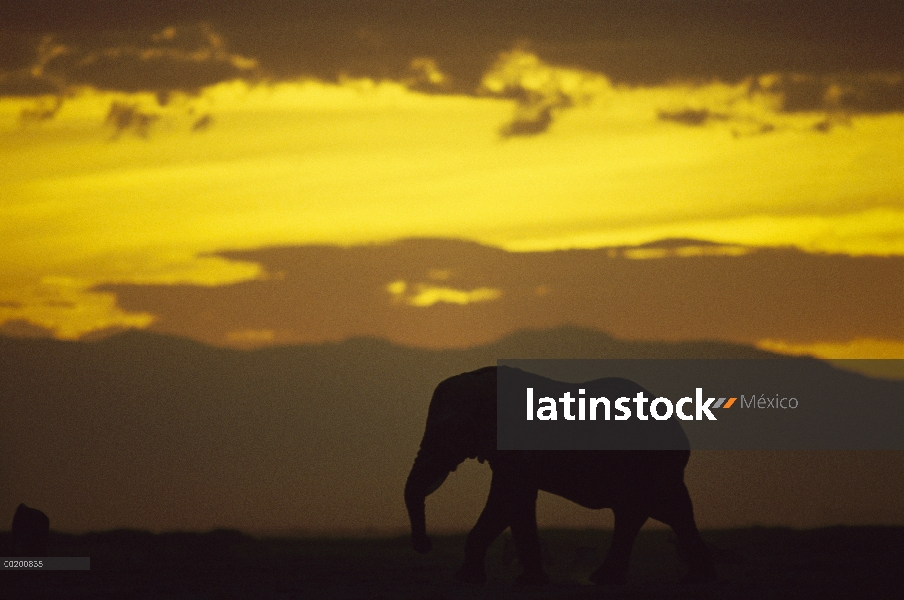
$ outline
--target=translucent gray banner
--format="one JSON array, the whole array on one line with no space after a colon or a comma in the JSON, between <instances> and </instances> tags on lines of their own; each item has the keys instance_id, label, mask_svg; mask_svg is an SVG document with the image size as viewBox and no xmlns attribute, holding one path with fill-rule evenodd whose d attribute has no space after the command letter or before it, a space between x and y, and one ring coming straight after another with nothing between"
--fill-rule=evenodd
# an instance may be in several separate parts
<instances>
[{"instance_id":1,"label":"translucent gray banner","mask_svg":"<svg viewBox=\"0 0 904 600\"><path fill-rule=\"evenodd\" d=\"M90 570L90 557L6 557L0 559L0 570L28 570L32 571L63 570Z\"/></svg>"},{"instance_id":2,"label":"translucent gray banner","mask_svg":"<svg viewBox=\"0 0 904 600\"><path fill-rule=\"evenodd\" d=\"M809 358L739 359L498 360L497 374L497 448L501 450L615 450L668 449L855 450L904 449L904 381L894 377L904 374L904 361L835 360L830 363Z\"/></svg>"}]
</instances>

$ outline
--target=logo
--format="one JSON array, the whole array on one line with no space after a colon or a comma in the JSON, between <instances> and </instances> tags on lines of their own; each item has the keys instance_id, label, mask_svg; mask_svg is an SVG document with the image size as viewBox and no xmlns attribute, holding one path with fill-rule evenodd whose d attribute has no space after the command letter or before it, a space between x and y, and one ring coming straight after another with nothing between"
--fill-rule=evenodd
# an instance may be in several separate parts
<instances>
[{"instance_id":1,"label":"logo","mask_svg":"<svg viewBox=\"0 0 904 600\"><path fill-rule=\"evenodd\" d=\"M538 420L558 420L557 402L561 404L563 419L568 421L607 420L625 421L634 417L642 422L652 418L656 420L668 420L674 415L683 420L718 420L711 409L727 409L734 405L737 397L709 397L704 402L702 388L696 387L695 398L683 397L674 405L670 399L661 396L651 400L645 396L643 391L638 392L633 398L622 396L612 402L606 397L585 397L586 388L578 388L578 397L572 397L570 392L566 392L558 399L547 396L534 401L534 388L528 387L526 391L526 420L533 421L535 415ZM692 404L695 411L691 414L686 413L685 409L688 404ZM572 405L577 401L577 416L572 411ZM634 413L630 405L634 402ZM613 418L613 405L616 412ZM645 407L649 401L649 408Z\"/></svg>"}]
</instances>

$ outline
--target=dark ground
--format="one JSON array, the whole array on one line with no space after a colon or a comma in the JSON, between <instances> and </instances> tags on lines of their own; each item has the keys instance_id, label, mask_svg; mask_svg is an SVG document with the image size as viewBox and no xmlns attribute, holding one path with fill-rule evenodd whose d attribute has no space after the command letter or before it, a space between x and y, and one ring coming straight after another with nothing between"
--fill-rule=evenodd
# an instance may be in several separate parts
<instances>
[{"instance_id":1,"label":"dark ground","mask_svg":"<svg viewBox=\"0 0 904 600\"><path fill-rule=\"evenodd\" d=\"M0 572L0 600L76 598L93 599L193 599L396 598L434 600L501 598L616 598L620 599L673 598L713 599L732 598L901 598L904 551L904 527L837 527L815 530L760 528L703 532L706 540L716 551L720 582L705 586L684 586L679 583L683 570L666 531L643 531L637 542L627 587L606 590L589 584L587 577L599 562L612 532L552 530L542 532L552 584L542 588L520 588L511 583L520 570L507 534L492 547L487 561L489 581L483 588L458 585L450 578L462 556L464 536L434 537L434 552L423 557L410 550L407 537L366 539L258 539L233 531L152 534L140 531L118 531L81 535L51 534L51 556L90 556L91 571Z\"/></svg>"}]
</instances>

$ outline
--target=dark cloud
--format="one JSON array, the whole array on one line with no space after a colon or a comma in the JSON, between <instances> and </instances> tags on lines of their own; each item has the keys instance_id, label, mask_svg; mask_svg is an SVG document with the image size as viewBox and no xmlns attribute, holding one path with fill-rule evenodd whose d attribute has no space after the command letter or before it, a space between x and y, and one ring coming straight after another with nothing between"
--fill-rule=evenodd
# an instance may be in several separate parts
<instances>
[{"instance_id":1,"label":"dark cloud","mask_svg":"<svg viewBox=\"0 0 904 600\"><path fill-rule=\"evenodd\" d=\"M547 63L525 46L509 51L500 53L495 62L484 75L478 93L516 101L515 113L512 120L501 128L500 133L503 137L535 135L547 131L557 113L574 106L587 103L597 96L610 90L611 86L606 78L597 74Z\"/></svg>"},{"instance_id":2,"label":"dark cloud","mask_svg":"<svg viewBox=\"0 0 904 600\"><path fill-rule=\"evenodd\" d=\"M550 130L559 114L594 97L583 90L558 86L554 75L540 87L512 77L498 89L488 90L485 79L522 48L528 48L548 70L591 73L616 85L657 85L673 82L749 82L749 94L767 93L777 96L783 113L822 112L807 129L824 134L844 122L847 115L904 112L904 53L899 52L904 13L896 2L859 3L852 0L771 2L767 0L628 1L623 3L573 2L461 2L448 5L409 1L381 7L345 1L292 4L269 0L249 6L239 2L150 5L129 1L115 7L106 2L79 4L78 11L63 1L47 0L40 9L22 8L0 25L0 50L10 50L0 61L0 96L56 96L55 106L45 102L22 112L23 124L52 119L69 91L85 85L105 90L154 92L162 108L176 92L192 94L209 85L238 78L261 82L307 77L336 82L348 76L393 79L420 93L492 95L517 101L513 117L499 128L501 137L534 136ZM732 116L731 110L698 107L661 110L657 118L695 127L726 119L734 121L734 137L768 134L781 125ZM125 127L146 136L148 129L138 116ZM194 119L193 131L205 130L213 121L202 116Z\"/></svg>"},{"instance_id":3,"label":"dark cloud","mask_svg":"<svg viewBox=\"0 0 904 600\"><path fill-rule=\"evenodd\" d=\"M832 121L828 119L824 119L819 121L812 126L812 130L821 133L828 133L833 127Z\"/></svg>"},{"instance_id":4,"label":"dark cloud","mask_svg":"<svg viewBox=\"0 0 904 600\"><path fill-rule=\"evenodd\" d=\"M716 122L731 122L732 126L731 133L735 139L767 134L777 131L777 126L771 122L745 115L735 115L725 112L712 111L706 108L700 109L686 109L670 111L664 110L657 111L657 118L662 121L671 122L692 127L701 127ZM818 124L812 127L815 131L824 132L817 128Z\"/></svg>"},{"instance_id":5,"label":"dark cloud","mask_svg":"<svg viewBox=\"0 0 904 600\"><path fill-rule=\"evenodd\" d=\"M904 111L904 71L895 73L839 74L816 75L793 73L780 73L764 76L752 82L751 92L764 91L779 95L782 100L782 111L789 112L822 111L841 113L877 114Z\"/></svg>"},{"instance_id":6,"label":"dark cloud","mask_svg":"<svg viewBox=\"0 0 904 600\"><path fill-rule=\"evenodd\" d=\"M36 99L33 106L22 110L20 114L20 122L26 125L52 119L62 106L67 90L66 80L59 74L47 71L47 65L60 56L67 54L70 50L65 46L54 42L51 36L44 36L35 46L29 65L6 71L0 67L0 97L28 97ZM5 44L0 44L0 52Z\"/></svg>"},{"instance_id":7,"label":"dark cloud","mask_svg":"<svg viewBox=\"0 0 904 600\"><path fill-rule=\"evenodd\" d=\"M186 24L208 23L228 41L231 54L258 59L261 72L272 78L307 76L331 80L341 74L401 80L411 76L411 59L430 56L449 74L453 92L473 93L495 56L522 40L529 40L538 54L551 62L605 74L616 83L659 84L677 79L737 81L763 73L904 73L904 53L900 52L904 15L898 0L790 0L783 2L768 0L631 0L624 2L521 0L438 2L402 0L388 4L337 0L296 3L274 0L246 3L239 0L147 3L135 0L71 2L60 0L37 0L25 3L8 3L0 12L0 52L0 70L6 72L27 67L33 58L29 50L43 34L53 34L65 45L78 51L67 64L67 80L116 89L189 89L246 73L228 60L186 61L183 55L164 52L150 60L141 59L142 51L152 48L190 53L211 42L200 29L185 29ZM149 43L148 37L174 25L179 27L179 44ZM878 91L871 100L850 100L856 105L898 106L896 99L880 100Z\"/></svg>"},{"instance_id":8,"label":"dark cloud","mask_svg":"<svg viewBox=\"0 0 904 600\"><path fill-rule=\"evenodd\" d=\"M196 119L193 123L191 129L196 132L203 131L207 129L212 125L213 119L210 114L204 114Z\"/></svg>"},{"instance_id":9,"label":"dark cloud","mask_svg":"<svg viewBox=\"0 0 904 600\"><path fill-rule=\"evenodd\" d=\"M436 60L428 57L417 57L411 60L409 67L409 76L403 80L410 89L423 93L431 94L438 93L447 93L453 90L453 86L452 81L448 75L441 70Z\"/></svg>"},{"instance_id":10,"label":"dark cloud","mask_svg":"<svg viewBox=\"0 0 904 600\"><path fill-rule=\"evenodd\" d=\"M524 106L520 106L513 120L502 127L499 133L504 137L535 135L547 131L552 122L552 112L555 107L551 105L547 105L533 106L528 104Z\"/></svg>"},{"instance_id":11,"label":"dark cloud","mask_svg":"<svg viewBox=\"0 0 904 600\"><path fill-rule=\"evenodd\" d=\"M671 340L716 339L745 343L774 339L800 343L868 338L904 340L904 318L898 308L904 303L904 258L810 254L792 249L750 249L684 240L644 246L537 253L510 253L476 244L446 240L410 240L392 244L354 247L308 246L219 253L228 259L261 263L267 277L225 286L109 284L96 289L115 294L120 308L156 315L151 329L217 344L246 346L338 340L356 336L374 336L406 344L433 347L457 347L489 342L516 330L573 324L605 331L622 338Z\"/></svg>"},{"instance_id":12,"label":"dark cloud","mask_svg":"<svg viewBox=\"0 0 904 600\"><path fill-rule=\"evenodd\" d=\"M20 113L20 122L25 125L46 121L54 118L64 103L61 96L50 96L37 100L32 107L23 109Z\"/></svg>"},{"instance_id":13,"label":"dark cloud","mask_svg":"<svg viewBox=\"0 0 904 600\"><path fill-rule=\"evenodd\" d=\"M139 109L138 105L119 102L112 102L105 121L105 122L114 128L114 139L126 132L131 131L140 137L147 137L148 135L150 126L159 119L159 115L144 112Z\"/></svg>"},{"instance_id":14,"label":"dark cloud","mask_svg":"<svg viewBox=\"0 0 904 600\"><path fill-rule=\"evenodd\" d=\"M76 92L79 86L88 85L104 90L153 92L158 108L166 108L175 93L191 94L210 84L239 77L255 78L257 64L254 60L228 51L223 37L206 23L195 25L169 26L143 36L136 42L133 35L120 32L105 33L90 44L63 43L50 33L40 37L29 64L5 73L0 72L0 96L23 96L36 98L33 106L22 110L20 120L24 125L52 119L63 105L67 97ZM151 126L161 115L135 102L113 101L104 122L114 128L114 138L130 131L142 137L147 137ZM192 132L208 129L213 120L209 113L193 118Z\"/></svg>"},{"instance_id":15,"label":"dark cloud","mask_svg":"<svg viewBox=\"0 0 904 600\"><path fill-rule=\"evenodd\" d=\"M70 308L68 309L76 308L77 304L71 301L55 300L49 300L42 303L45 306L59 308Z\"/></svg>"},{"instance_id":16,"label":"dark cloud","mask_svg":"<svg viewBox=\"0 0 904 600\"><path fill-rule=\"evenodd\" d=\"M815 113L814 120L804 128L820 133L827 133L838 126L851 126L853 115L895 113L904 111L904 73L833 74L817 75L794 73L769 73L748 79L745 93L750 100L765 93L775 99L778 109L775 119L780 121L782 114ZM775 131L782 126L747 114L736 114L732 109L733 102L729 102L723 111L706 108L685 108L677 110L658 110L657 119L692 126L702 126L717 121L732 121L734 137L764 134Z\"/></svg>"},{"instance_id":17,"label":"dark cloud","mask_svg":"<svg viewBox=\"0 0 904 600\"><path fill-rule=\"evenodd\" d=\"M154 32L104 31L81 35L49 33L36 40L29 62L8 70L0 70L0 95L15 95L62 94L79 86L88 85L98 89L129 92L153 91L161 98L174 91L193 93L205 86L239 77L254 78L257 64L254 60L228 50L224 37L206 23L190 25L168 26Z\"/></svg>"},{"instance_id":18,"label":"dark cloud","mask_svg":"<svg viewBox=\"0 0 904 600\"><path fill-rule=\"evenodd\" d=\"M29 97L51 95L56 96L60 95L63 91L59 82L53 81L46 78L36 77L30 73L26 72L15 72L4 74L0 73L0 96Z\"/></svg>"},{"instance_id":19,"label":"dark cloud","mask_svg":"<svg viewBox=\"0 0 904 600\"><path fill-rule=\"evenodd\" d=\"M840 125L851 126L851 115L892 113L904 111L904 73L887 73L811 75L796 73L769 73L750 79L745 91L749 98L765 93L778 99L779 113L821 113L809 127L813 131L825 133ZM658 119L692 126L702 126L717 121L731 121L741 127L734 132L736 136L768 133L777 129L775 124L745 115L734 115L729 106L727 111L712 110L708 108L686 108L678 110L660 110L657 114Z\"/></svg>"},{"instance_id":20,"label":"dark cloud","mask_svg":"<svg viewBox=\"0 0 904 600\"><path fill-rule=\"evenodd\" d=\"M195 91L205 86L239 77L253 77L257 63L253 59L229 52L223 37L206 23L195 26L166 27L138 44L124 40L120 44L87 52L64 68L70 78L89 83L97 88L129 91L166 90Z\"/></svg>"},{"instance_id":21,"label":"dark cloud","mask_svg":"<svg viewBox=\"0 0 904 600\"><path fill-rule=\"evenodd\" d=\"M681 124L693 126L700 126L714 120L726 120L730 118L727 114L715 112L705 109L687 109L676 111L658 111L658 117L660 120L676 122Z\"/></svg>"},{"instance_id":22,"label":"dark cloud","mask_svg":"<svg viewBox=\"0 0 904 600\"><path fill-rule=\"evenodd\" d=\"M18 338L53 338L55 333L54 330L35 324L30 321L23 319L12 319L0 324L0 335Z\"/></svg>"}]
</instances>

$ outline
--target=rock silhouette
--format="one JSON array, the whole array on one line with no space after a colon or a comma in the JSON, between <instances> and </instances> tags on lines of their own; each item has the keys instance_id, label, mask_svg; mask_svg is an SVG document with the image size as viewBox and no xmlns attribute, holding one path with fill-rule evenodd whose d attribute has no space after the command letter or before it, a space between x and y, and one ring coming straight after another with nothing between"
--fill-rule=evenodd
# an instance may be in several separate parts
<instances>
[{"instance_id":1,"label":"rock silhouette","mask_svg":"<svg viewBox=\"0 0 904 600\"><path fill-rule=\"evenodd\" d=\"M687 581L706 582L716 579L711 555L698 532L689 495L683 479L690 450L525 451L496 449L497 367L488 367L449 378L437 385L429 409L425 433L405 487L405 502L410 517L413 547L424 554L432 547L426 532L425 498L442 485L449 473L468 457L489 462L493 472L489 495L483 511L467 537L464 564L455 575L458 580L479 584L486 580L484 564L488 546L507 528L511 528L523 569L519 583L546 584L536 518L536 501L539 490L547 491L592 509L611 508L615 517L613 539L603 564L590 577L597 584L625 584L632 547L642 525L650 517L669 525L678 537L679 555L688 565ZM632 387L634 392L644 389L631 381L613 378L613 385Z\"/></svg>"},{"instance_id":2,"label":"rock silhouette","mask_svg":"<svg viewBox=\"0 0 904 600\"><path fill-rule=\"evenodd\" d=\"M49 518L40 510L21 504L17 507L12 523L11 532L12 556L23 557L38 557L47 556L49 536Z\"/></svg>"}]
</instances>

